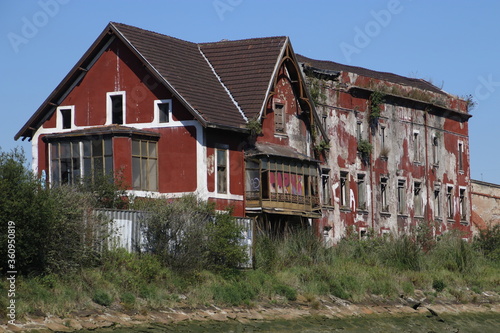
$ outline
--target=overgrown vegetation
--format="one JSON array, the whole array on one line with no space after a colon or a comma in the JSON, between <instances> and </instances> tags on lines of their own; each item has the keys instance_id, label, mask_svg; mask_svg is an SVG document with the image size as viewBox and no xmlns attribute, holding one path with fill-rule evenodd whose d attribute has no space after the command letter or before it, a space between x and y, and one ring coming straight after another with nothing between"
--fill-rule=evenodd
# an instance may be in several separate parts
<instances>
[{"instance_id":1,"label":"overgrown vegetation","mask_svg":"<svg viewBox=\"0 0 500 333\"><path fill-rule=\"evenodd\" d=\"M354 302L369 302L377 297L389 302L402 297L413 297L418 289L430 301L438 295L462 302L474 302L485 291L500 293L500 262L499 257L500 227L496 226L480 233L473 243L463 242L459 233L449 232L436 241L424 225L401 237L375 237L369 232L367 238L359 239L357 233L350 233L334 247L326 248L318 237L309 230L295 230L279 236L257 235L255 247L255 270L236 269L245 258L245 250L238 245L241 232L229 212L217 213L214 206L193 196L172 200L136 200L133 207L148 211L148 227L145 233L148 251L131 254L120 248L95 252L93 244L86 243L91 239L83 219L92 219L89 209L99 206L95 194L64 186L51 190L45 189L25 168L22 152L0 154L0 189L9 194L0 200L0 215L4 224L9 220L16 221L16 243L22 268L16 282L16 310L19 318L28 313L63 315L78 309L101 309L106 306L124 310L144 311L171 307L234 306L253 306L259 303L282 305L297 301L320 309L323 299L339 298ZM0 315L5 315L6 297L0 299ZM7 292L7 280L1 279L0 291ZM2 251L6 250L4 232L2 235Z\"/></svg>"},{"instance_id":2,"label":"overgrown vegetation","mask_svg":"<svg viewBox=\"0 0 500 333\"><path fill-rule=\"evenodd\" d=\"M358 141L358 144L357 149L361 156L362 161L365 165L369 164L371 153L373 149L373 145L367 140L362 139Z\"/></svg>"}]
</instances>

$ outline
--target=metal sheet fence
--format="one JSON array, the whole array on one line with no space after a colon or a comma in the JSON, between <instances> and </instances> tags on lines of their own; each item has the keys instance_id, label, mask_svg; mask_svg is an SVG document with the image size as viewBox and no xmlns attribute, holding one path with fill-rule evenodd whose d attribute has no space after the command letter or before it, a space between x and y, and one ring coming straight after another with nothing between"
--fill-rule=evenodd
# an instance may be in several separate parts
<instances>
[{"instance_id":1,"label":"metal sheet fence","mask_svg":"<svg viewBox=\"0 0 500 333\"><path fill-rule=\"evenodd\" d=\"M110 235L108 242L108 247L113 248L123 248L130 252L140 252L144 251L146 241L144 237L143 232L145 225L144 221L148 213L143 211L106 209L96 209L93 213L104 216L112 222L108 231ZM254 229L254 220L250 218L243 218L237 217L236 222L242 229L242 237L240 244L246 247L249 260L240 266L243 268L251 268L253 255Z\"/></svg>"}]
</instances>

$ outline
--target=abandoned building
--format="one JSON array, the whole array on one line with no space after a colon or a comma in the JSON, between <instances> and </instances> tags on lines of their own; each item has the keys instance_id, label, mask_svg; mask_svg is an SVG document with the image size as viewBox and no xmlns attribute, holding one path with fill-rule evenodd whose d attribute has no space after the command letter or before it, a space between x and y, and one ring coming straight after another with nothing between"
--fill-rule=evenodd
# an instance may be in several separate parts
<instances>
[{"instance_id":1,"label":"abandoned building","mask_svg":"<svg viewBox=\"0 0 500 333\"><path fill-rule=\"evenodd\" d=\"M455 227L469 232L471 214L467 102L449 94L425 81L307 58L295 54L288 37L274 37L198 44L118 23L109 23L94 43L21 129L14 138L32 140L33 169L40 175L45 174L50 186L76 182L99 173L120 174L132 195L139 197L178 197L193 192L203 199L213 201L221 210L231 206L236 217L256 217L259 226L282 229L294 225L310 225L329 242L335 242L351 229L362 235L371 230L377 234L406 232L422 223L436 222L436 233Z\"/></svg>"},{"instance_id":2,"label":"abandoned building","mask_svg":"<svg viewBox=\"0 0 500 333\"><path fill-rule=\"evenodd\" d=\"M370 231L377 234L409 232L423 224L431 226L437 234L452 228L459 229L470 235L471 198L470 183L468 130L468 102L449 94L426 81L325 61L320 61L298 56L316 103L316 108L329 139L328 144L321 147L323 158L321 166L322 217L317 225L328 240L336 241L351 229L362 235Z\"/></svg>"}]
</instances>

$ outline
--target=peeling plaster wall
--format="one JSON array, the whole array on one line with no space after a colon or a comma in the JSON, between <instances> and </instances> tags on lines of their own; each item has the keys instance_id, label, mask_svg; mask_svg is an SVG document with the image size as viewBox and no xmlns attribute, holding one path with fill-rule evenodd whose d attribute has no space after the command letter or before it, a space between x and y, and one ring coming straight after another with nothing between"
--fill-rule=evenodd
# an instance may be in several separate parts
<instances>
[{"instance_id":1,"label":"peeling plaster wall","mask_svg":"<svg viewBox=\"0 0 500 333\"><path fill-rule=\"evenodd\" d=\"M396 235L409 232L420 223L435 222L435 233L441 233L451 228L461 229L470 235L470 218L471 212L467 115L459 116L467 111L465 102L450 95L444 95L374 79L351 73L341 72L337 79L319 79L308 75L309 85L320 86L316 104L317 112L322 119L330 142L330 149L326 152L323 167L330 169L331 188L333 206L324 205L322 218L318 228L329 241L336 242L351 229L358 232L372 229L375 234L390 232ZM370 123L370 94L376 87L378 91L398 92L398 96L385 94L378 123L374 126ZM342 207L340 201L341 193L340 172L348 172L347 186L349 190L349 204ZM358 136L372 145L372 151L366 164L358 151ZM366 207L358 207L358 175L364 178L366 193ZM382 207L381 178L387 178L386 195L387 212ZM453 207L453 216L447 217L447 186L453 186L450 201ZM403 209L399 211L398 192L401 192L404 202ZM398 191L398 181L404 181L403 191ZM459 112L458 116L452 111L446 108L453 108ZM462 148L460 164L459 143ZM420 214L415 205L421 205ZM413 94L406 99L403 94ZM459 197L462 189L464 198Z\"/></svg>"},{"instance_id":2,"label":"peeling plaster wall","mask_svg":"<svg viewBox=\"0 0 500 333\"><path fill-rule=\"evenodd\" d=\"M472 190L472 222L473 232L477 233L482 229L500 224L500 185L483 182L475 180L471 180Z\"/></svg>"}]
</instances>

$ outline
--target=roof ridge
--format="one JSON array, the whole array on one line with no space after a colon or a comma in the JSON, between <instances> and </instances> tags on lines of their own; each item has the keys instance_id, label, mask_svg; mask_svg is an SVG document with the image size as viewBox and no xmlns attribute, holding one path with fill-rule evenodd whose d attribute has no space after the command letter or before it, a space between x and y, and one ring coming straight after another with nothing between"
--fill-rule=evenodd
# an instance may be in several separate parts
<instances>
[{"instance_id":1,"label":"roof ridge","mask_svg":"<svg viewBox=\"0 0 500 333\"><path fill-rule=\"evenodd\" d=\"M277 39L285 39L288 37L286 36L270 36L266 37L260 37L248 38L232 40L226 40L224 39L219 41L211 42L203 42L197 44L204 46L203 45L219 44L228 43L238 43L243 42L260 40Z\"/></svg>"},{"instance_id":2,"label":"roof ridge","mask_svg":"<svg viewBox=\"0 0 500 333\"><path fill-rule=\"evenodd\" d=\"M228 95L231 100L238 110L245 122L248 122L248 119L236 100L234 98L230 91L223 82L221 78L218 74L215 69L210 62L201 49L200 45L198 45L198 49L200 53L205 60L215 76Z\"/></svg>"},{"instance_id":3,"label":"roof ridge","mask_svg":"<svg viewBox=\"0 0 500 333\"><path fill-rule=\"evenodd\" d=\"M135 26L117 22L110 22L108 23L112 25L119 30L119 26L136 29L139 30L152 34L167 38L181 42L190 44L197 45L197 43L189 41L175 37L150 30L141 28Z\"/></svg>"}]
</instances>

